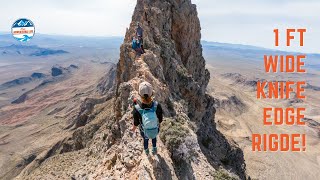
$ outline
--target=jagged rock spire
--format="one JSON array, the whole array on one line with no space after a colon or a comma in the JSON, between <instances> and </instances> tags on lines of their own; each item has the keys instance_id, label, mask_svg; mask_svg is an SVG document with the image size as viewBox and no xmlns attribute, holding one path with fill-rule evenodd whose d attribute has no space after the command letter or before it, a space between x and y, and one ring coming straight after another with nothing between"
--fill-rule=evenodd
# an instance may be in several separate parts
<instances>
[{"instance_id":1,"label":"jagged rock spire","mask_svg":"<svg viewBox=\"0 0 320 180\"><path fill-rule=\"evenodd\" d=\"M189 0L151 0L138 0L129 29L127 31L124 42L121 48L121 52L118 66L117 87L120 83L128 81L137 76L134 72L133 63L136 60L130 56L131 51L131 40L134 35L138 21L144 29L144 43L147 50L146 61L151 58L150 65L156 65L153 63L159 62L156 67L160 69L151 69L152 74L169 88L172 96L179 98L188 98L192 103L190 112L194 117L199 116L192 113L193 109L202 110L203 99L210 76L209 72L205 68L205 61L202 55L200 24L197 14L196 6Z\"/></svg>"},{"instance_id":2,"label":"jagged rock spire","mask_svg":"<svg viewBox=\"0 0 320 180\"><path fill-rule=\"evenodd\" d=\"M210 77L209 71L205 69L205 61L202 55L200 24L197 14L196 6L189 0L138 0L132 19L130 26L127 30L123 45L121 47L120 57L117 67L116 94L117 98L115 106L115 111L120 124L122 124L121 131L123 135L130 126L125 120L130 115L129 100L133 96L138 96L137 91L139 82L148 81L154 86L155 92L155 99L161 102L166 116L172 122L167 129L177 126L178 129L185 129L188 133L188 129L192 132L189 136L193 139L194 146L188 148L186 137L179 137L188 150L200 148L199 156L205 155L210 165L208 169L203 171L209 172L212 167L225 166L233 170L240 178L245 179L245 166L242 151L234 145L230 145L223 135L216 129L214 121L215 108L214 107L214 99L205 93ZM144 30L144 46L147 52L140 58L135 58L135 54L131 47L131 41L136 29L138 21ZM176 153L177 149L168 147L172 155L173 160L176 161L179 157L173 157ZM180 178L190 177L188 172ZM161 132L166 136L166 132ZM197 134L195 138L192 134ZM167 145L168 142L163 142Z\"/></svg>"}]
</instances>

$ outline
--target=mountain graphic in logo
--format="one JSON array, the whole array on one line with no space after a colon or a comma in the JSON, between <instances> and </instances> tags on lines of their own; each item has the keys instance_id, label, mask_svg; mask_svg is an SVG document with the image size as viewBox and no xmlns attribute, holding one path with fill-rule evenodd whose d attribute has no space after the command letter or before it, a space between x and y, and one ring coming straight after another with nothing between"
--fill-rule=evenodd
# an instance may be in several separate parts
<instances>
[{"instance_id":1,"label":"mountain graphic in logo","mask_svg":"<svg viewBox=\"0 0 320 180\"><path fill-rule=\"evenodd\" d=\"M21 27L22 26L23 27L28 26L28 23L31 27L32 25L29 20L25 21L23 20L21 20L16 24Z\"/></svg>"}]
</instances>

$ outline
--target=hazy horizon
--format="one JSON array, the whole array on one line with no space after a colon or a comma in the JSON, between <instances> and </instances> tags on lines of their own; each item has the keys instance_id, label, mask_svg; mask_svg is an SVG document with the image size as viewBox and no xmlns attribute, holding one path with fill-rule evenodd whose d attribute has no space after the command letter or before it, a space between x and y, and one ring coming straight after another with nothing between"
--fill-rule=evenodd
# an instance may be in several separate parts
<instances>
[{"instance_id":1,"label":"hazy horizon","mask_svg":"<svg viewBox=\"0 0 320 180\"><path fill-rule=\"evenodd\" d=\"M305 52L290 50L280 50L275 48L271 48L259 46L254 45L250 44L241 44L225 42L212 41L205 39L201 39L201 41L212 43L224 44L233 45L237 46L237 45L241 46L245 46L259 48L267 50L278 51L289 52L296 53L300 53L313 54L320 55L320 52ZM87 35L89 36L81 35L74 35L56 34L46 34L40 33L37 35L48 36L61 36L77 38L77 37L82 38L94 38L98 39L113 38L124 38L124 36L93 36ZM11 33L9 32L1 32L0 30L0 33L3 33L2 35L7 35L11 36ZM22 43L17 41L17 43L21 44L25 44L22 42ZM33 37L36 38L36 35ZM12 40L15 40L13 37ZM27 43L29 43L28 41ZM1 37L1 34L0 35Z\"/></svg>"},{"instance_id":2,"label":"hazy horizon","mask_svg":"<svg viewBox=\"0 0 320 180\"><path fill-rule=\"evenodd\" d=\"M201 23L202 31L202 39L209 41L258 46L261 47L274 49L274 38L273 29L277 28L280 30L287 28L307 28L307 32L305 35L305 47L299 47L297 41L292 41L293 47L285 47L283 41L280 47L275 48L279 50L292 51L296 51L308 53L320 53L317 45L320 38L320 25L318 22L320 2L313 0L273 0L269 1L265 0L260 1L248 0L241 1L232 0L228 1L208 0L193 0L192 2L197 5L198 12ZM4 8L0 13L3 18L0 22L0 31L10 31L11 25L16 19L24 17L30 19L34 22L36 29L36 33L59 35L92 36L124 36L126 29L130 24L133 11L136 4L136 0L123 0L119 1L103 0L94 0L89 2L84 0L72 1L36 0L27 8L24 6L16 6L22 1L18 0L12 0L1 3Z\"/></svg>"}]
</instances>

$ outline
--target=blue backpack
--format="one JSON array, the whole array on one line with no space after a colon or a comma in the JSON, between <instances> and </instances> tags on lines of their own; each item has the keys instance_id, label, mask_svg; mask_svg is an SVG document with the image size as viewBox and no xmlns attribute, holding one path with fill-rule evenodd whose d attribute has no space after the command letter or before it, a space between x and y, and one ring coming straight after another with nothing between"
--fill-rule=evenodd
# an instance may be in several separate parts
<instances>
[{"instance_id":1,"label":"blue backpack","mask_svg":"<svg viewBox=\"0 0 320 180\"><path fill-rule=\"evenodd\" d=\"M137 47L136 40L132 40L132 49L136 49Z\"/></svg>"},{"instance_id":2,"label":"blue backpack","mask_svg":"<svg viewBox=\"0 0 320 180\"><path fill-rule=\"evenodd\" d=\"M140 48L141 44L140 46L140 42L136 41L138 40L133 39L132 44L132 49L135 49Z\"/></svg>"},{"instance_id":3,"label":"blue backpack","mask_svg":"<svg viewBox=\"0 0 320 180\"><path fill-rule=\"evenodd\" d=\"M140 114L142 118L142 124L141 122L142 129L144 133L146 138L151 139L155 139L159 132L159 126L158 119L156 113L158 102L154 101L151 108L147 108L143 109L137 103L135 106L136 109Z\"/></svg>"}]
</instances>

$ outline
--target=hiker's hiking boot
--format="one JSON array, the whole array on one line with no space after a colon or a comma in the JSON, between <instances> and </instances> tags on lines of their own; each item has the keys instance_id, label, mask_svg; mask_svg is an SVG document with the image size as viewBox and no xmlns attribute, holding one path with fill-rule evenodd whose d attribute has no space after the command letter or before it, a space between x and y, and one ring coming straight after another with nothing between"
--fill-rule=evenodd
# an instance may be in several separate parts
<instances>
[{"instance_id":1,"label":"hiker's hiking boot","mask_svg":"<svg viewBox=\"0 0 320 180\"><path fill-rule=\"evenodd\" d=\"M145 153L148 157L150 153L149 154L149 149L145 149Z\"/></svg>"},{"instance_id":2,"label":"hiker's hiking boot","mask_svg":"<svg viewBox=\"0 0 320 180\"><path fill-rule=\"evenodd\" d=\"M145 149L145 153L149 162L152 162L152 158L149 152L149 149Z\"/></svg>"},{"instance_id":3,"label":"hiker's hiking boot","mask_svg":"<svg viewBox=\"0 0 320 180\"><path fill-rule=\"evenodd\" d=\"M152 150L152 154L155 155L157 154L157 147L153 147Z\"/></svg>"}]
</instances>

